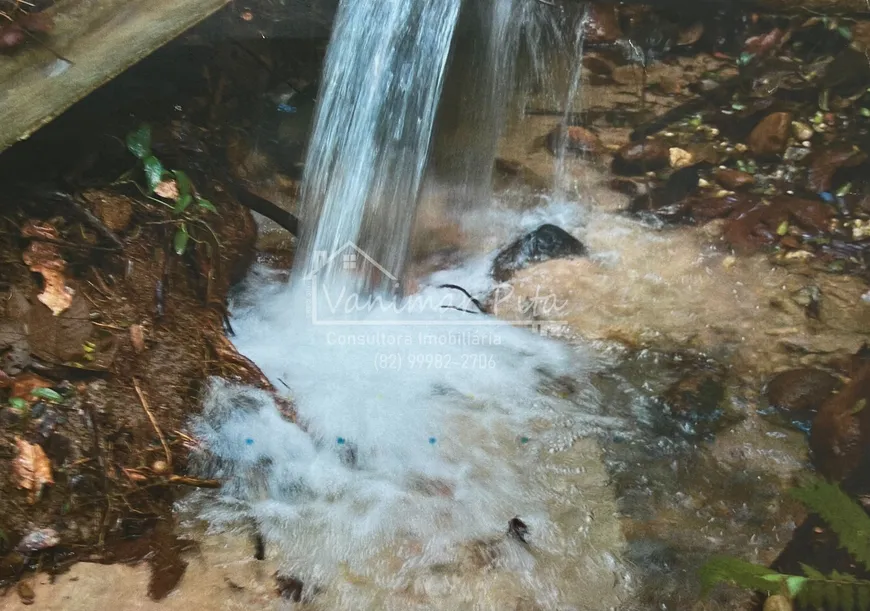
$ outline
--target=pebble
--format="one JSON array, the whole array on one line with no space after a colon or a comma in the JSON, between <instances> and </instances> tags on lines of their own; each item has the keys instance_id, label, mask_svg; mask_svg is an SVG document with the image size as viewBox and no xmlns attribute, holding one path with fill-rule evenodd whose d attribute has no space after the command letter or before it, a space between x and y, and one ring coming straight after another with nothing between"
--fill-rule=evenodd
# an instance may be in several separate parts
<instances>
[{"instance_id":1,"label":"pebble","mask_svg":"<svg viewBox=\"0 0 870 611\"><path fill-rule=\"evenodd\" d=\"M60 537L56 530L49 528L44 528L32 531L23 537L16 547L16 550L23 553L30 553L54 547L60 543Z\"/></svg>"}]
</instances>

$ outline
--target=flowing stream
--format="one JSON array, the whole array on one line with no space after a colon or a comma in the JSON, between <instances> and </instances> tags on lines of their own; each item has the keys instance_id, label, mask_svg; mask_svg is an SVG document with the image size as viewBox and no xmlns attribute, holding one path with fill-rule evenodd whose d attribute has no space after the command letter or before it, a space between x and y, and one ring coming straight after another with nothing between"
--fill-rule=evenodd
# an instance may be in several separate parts
<instances>
[{"instance_id":1,"label":"flowing stream","mask_svg":"<svg viewBox=\"0 0 870 611\"><path fill-rule=\"evenodd\" d=\"M429 165L430 151L441 146L435 126L450 126L451 108L437 108L443 88L451 105L458 102L445 75L462 73L462 56L449 57L463 47L469 9L458 0L342 0L330 45L301 198L304 227L292 276L262 267L255 270L232 305L234 344L292 399L299 415L295 425L283 417L268 393L215 381L194 430L204 443L200 472L226 480L221 492L202 501L201 515L215 528L260 533L282 573L302 581L305 609L416 609L547 610L632 608L639 576L628 557L611 470L628 461L657 461L663 453L642 448L650 424L649 407L622 386L593 385L592 380L613 364L593 346L546 337L566 334L563 303L542 289L507 307L499 318L481 315L466 294L443 285L459 285L481 298L498 287L489 273L498 247L547 221L583 234L588 212L562 192L564 145L558 159L559 197L531 210L505 209L488 193L492 166L516 81L543 83L547 72L543 40L571 51L569 91L555 96L571 114L581 79L582 15L565 16L538 0L495 0L478 5L470 22L489 26L461 83L477 78L472 103L485 105L455 112L453 127L476 123L475 147ZM457 215L457 202L477 204L457 223L475 242L450 267L408 283L408 258L415 220ZM631 448L627 456L607 457L612 441Z\"/></svg>"}]
</instances>

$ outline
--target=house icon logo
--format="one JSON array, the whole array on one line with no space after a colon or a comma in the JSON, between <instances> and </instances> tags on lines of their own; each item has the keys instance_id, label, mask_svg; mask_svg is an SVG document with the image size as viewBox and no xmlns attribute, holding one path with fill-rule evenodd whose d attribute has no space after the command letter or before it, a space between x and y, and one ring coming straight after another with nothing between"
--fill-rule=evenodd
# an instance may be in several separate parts
<instances>
[{"instance_id":1,"label":"house icon logo","mask_svg":"<svg viewBox=\"0 0 870 611\"><path fill-rule=\"evenodd\" d=\"M341 271L349 273L359 273L374 272L394 284L398 285L398 278L352 241L348 241L344 244L330 253L321 250L315 251L309 270L305 276L305 280L315 280L317 276L329 271Z\"/></svg>"}]
</instances>

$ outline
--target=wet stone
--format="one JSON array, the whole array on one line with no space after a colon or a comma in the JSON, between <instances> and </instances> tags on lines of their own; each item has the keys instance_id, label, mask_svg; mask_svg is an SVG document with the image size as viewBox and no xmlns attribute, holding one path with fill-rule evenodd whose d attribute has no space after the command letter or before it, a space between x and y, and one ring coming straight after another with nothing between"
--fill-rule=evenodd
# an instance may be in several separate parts
<instances>
[{"instance_id":1,"label":"wet stone","mask_svg":"<svg viewBox=\"0 0 870 611\"><path fill-rule=\"evenodd\" d=\"M670 387L657 401L662 409L660 427L666 430L676 428L680 433L689 438L708 437L736 422L738 418L727 410L728 398L724 381L720 373L715 371L698 371L689 373Z\"/></svg>"},{"instance_id":2,"label":"wet stone","mask_svg":"<svg viewBox=\"0 0 870 611\"><path fill-rule=\"evenodd\" d=\"M635 175L668 167L670 163L670 147L665 143L655 140L648 140L641 142L635 142L626 144L617 152L613 162L613 171L618 174Z\"/></svg>"},{"instance_id":3,"label":"wet stone","mask_svg":"<svg viewBox=\"0 0 870 611\"><path fill-rule=\"evenodd\" d=\"M544 224L513 242L501 251L495 259L492 272L494 278L501 283L508 280L515 272L532 264L552 259L570 257L583 256L587 254L587 250L583 244L566 231L554 225Z\"/></svg>"},{"instance_id":4,"label":"wet stone","mask_svg":"<svg viewBox=\"0 0 870 611\"><path fill-rule=\"evenodd\" d=\"M810 438L810 445L815 466L825 476L838 481L848 476L861 460L866 448L870 445L870 369L869 363L864 365L840 392L830 397L821 407L813 422Z\"/></svg>"},{"instance_id":5,"label":"wet stone","mask_svg":"<svg viewBox=\"0 0 870 611\"><path fill-rule=\"evenodd\" d=\"M583 153L596 154L602 152L603 146L598 136L588 129L580 126L566 126L560 125L553 129L547 136L547 143L549 150L555 155L559 155L563 147L566 152L581 154Z\"/></svg>"},{"instance_id":6,"label":"wet stone","mask_svg":"<svg viewBox=\"0 0 870 611\"><path fill-rule=\"evenodd\" d=\"M717 170L714 176L715 180L721 185L727 189L736 191L750 187L755 183L755 178L749 173L733 169Z\"/></svg>"},{"instance_id":7,"label":"wet stone","mask_svg":"<svg viewBox=\"0 0 870 611\"><path fill-rule=\"evenodd\" d=\"M781 413L794 424L803 430L809 430L809 424L821 406L841 384L838 378L829 373L822 370L811 368L801 368L782 372L773 377L768 383L765 390L765 394L769 407Z\"/></svg>"},{"instance_id":8,"label":"wet stone","mask_svg":"<svg viewBox=\"0 0 870 611\"><path fill-rule=\"evenodd\" d=\"M779 155L785 151L790 133L792 117L789 112L776 112L765 117L750 133L747 143L750 149L757 157L769 157Z\"/></svg>"}]
</instances>

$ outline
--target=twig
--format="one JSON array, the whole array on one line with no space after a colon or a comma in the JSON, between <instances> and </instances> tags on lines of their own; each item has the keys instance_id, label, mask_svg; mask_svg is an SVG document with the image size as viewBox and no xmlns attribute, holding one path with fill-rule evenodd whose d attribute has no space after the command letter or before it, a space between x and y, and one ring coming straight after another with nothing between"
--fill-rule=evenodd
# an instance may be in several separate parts
<instances>
[{"instance_id":1,"label":"twig","mask_svg":"<svg viewBox=\"0 0 870 611\"><path fill-rule=\"evenodd\" d=\"M243 206L261 214L272 220L292 234L299 235L299 221L297 217L291 213L281 208L272 202L256 194L235 185L228 185L235 196Z\"/></svg>"},{"instance_id":2,"label":"twig","mask_svg":"<svg viewBox=\"0 0 870 611\"><path fill-rule=\"evenodd\" d=\"M437 287L457 290L461 292L470 299L472 303L476 306L481 313L487 313L482 303L471 295L467 290L460 286L452 284L444 284ZM468 310L462 310L465 311L470 311Z\"/></svg>"},{"instance_id":3,"label":"twig","mask_svg":"<svg viewBox=\"0 0 870 611\"><path fill-rule=\"evenodd\" d=\"M158 436L163 447L166 458L167 464L171 469L172 461L172 456L165 438L155 418L149 408L147 400L139 385L138 381L134 376L132 379L134 387L143 408Z\"/></svg>"},{"instance_id":4,"label":"twig","mask_svg":"<svg viewBox=\"0 0 870 611\"><path fill-rule=\"evenodd\" d=\"M185 476L173 475L168 478L169 483L189 486L203 488L220 488L222 483L218 480L208 479L201 479Z\"/></svg>"}]
</instances>

